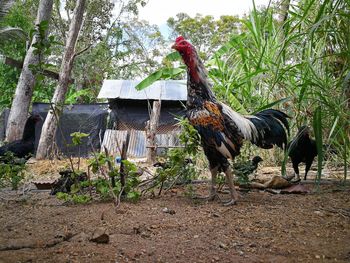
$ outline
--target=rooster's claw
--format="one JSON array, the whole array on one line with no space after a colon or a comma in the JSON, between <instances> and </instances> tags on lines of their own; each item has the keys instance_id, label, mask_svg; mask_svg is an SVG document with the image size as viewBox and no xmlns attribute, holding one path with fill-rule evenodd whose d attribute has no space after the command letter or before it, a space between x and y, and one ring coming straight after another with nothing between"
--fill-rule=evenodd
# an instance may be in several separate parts
<instances>
[{"instance_id":1,"label":"rooster's claw","mask_svg":"<svg viewBox=\"0 0 350 263\"><path fill-rule=\"evenodd\" d=\"M207 196L195 196L194 199L209 201L214 201L217 197L220 201L220 196L219 198L218 194L211 194Z\"/></svg>"},{"instance_id":2,"label":"rooster's claw","mask_svg":"<svg viewBox=\"0 0 350 263\"><path fill-rule=\"evenodd\" d=\"M222 204L225 206L229 206L238 204L237 203L237 201L233 199L229 200L231 201L225 202Z\"/></svg>"}]
</instances>

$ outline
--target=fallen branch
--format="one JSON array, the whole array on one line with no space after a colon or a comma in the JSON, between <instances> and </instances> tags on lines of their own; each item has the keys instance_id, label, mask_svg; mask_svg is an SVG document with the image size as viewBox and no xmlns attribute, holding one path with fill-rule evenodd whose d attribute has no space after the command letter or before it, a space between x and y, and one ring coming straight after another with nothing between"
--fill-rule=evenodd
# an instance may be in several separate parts
<instances>
[{"instance_id":1,"label":"fallen branch","mask_svg":"<svg viewBox=\"0 0 350 263\"><path fill-rule=\"evenodd\" d=\"M29 249L48 248L53 247L63 242L68 241L77 234L68 235L60 238L55 238L50 240L46 243L42 245L40 245L40 241L36 240L32 240L28 241L29 240L24 240L21 242L17 243L15 243L19 241L15 239L13 240L9 240L9 243L6 245L0 246L0 251L18 250L23 249Z\"/></svg>"},{"instance_id":2,"label":"fallen branch","mask_svg":"<svg viewBox=\"0 0 350 263\"><path fill-rule=\"evenodd\" d=\"M344 217L344 218L349 217L350 217L350 209L349 211L345 209L339 208L319 208L324 211L338 214Z\"/></svg>"}]
</instances>

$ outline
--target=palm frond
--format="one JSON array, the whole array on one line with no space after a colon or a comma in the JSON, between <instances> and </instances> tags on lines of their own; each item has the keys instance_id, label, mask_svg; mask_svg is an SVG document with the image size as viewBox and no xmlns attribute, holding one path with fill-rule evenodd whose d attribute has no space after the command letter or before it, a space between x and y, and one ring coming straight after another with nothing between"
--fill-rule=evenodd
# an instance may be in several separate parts
<instances>
[{"instance_id":1,"label":"palm frond","mask_svg":"<svg viewBox=\"0 0 350 263\"><path fill-rule=\"evenodd\" d=\"M13 27L7 27L3 28L0 28L0 42L2 42L6 40L14 40L12 39L26 40L26 35L24 31L22 29Z\"/></svg>"},{"instance_id":2,"label":"palm frond","mask_svg":"<svg viewBox=\"0 0 350 263\"><path fill-rule=\"evenodd\" d=\"M1 21L6 14L7 14L9 10L15 2L14 0L0 0L0 19Z\"/></svg>"}]
</instances>

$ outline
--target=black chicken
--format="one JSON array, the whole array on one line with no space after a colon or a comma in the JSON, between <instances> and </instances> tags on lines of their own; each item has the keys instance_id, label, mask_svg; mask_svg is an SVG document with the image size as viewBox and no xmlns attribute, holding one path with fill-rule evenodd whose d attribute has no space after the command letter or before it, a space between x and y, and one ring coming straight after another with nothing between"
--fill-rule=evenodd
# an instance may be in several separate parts
<instances>
[{"instance_id":1,"label":"black chicken","mask_svg":"<svg viewBox=\"0 0 350 263\"><path fill-rule=\"evenodd\" d=\"M303 126L299 128L299 129L297 134L289 144L288 146L289 156L291 158L295 174L294 177L295 177L294 181L296 182L300 181L299 171L298 167L300 163L305 163L305 173L304 180L306 180L308 171L309 171L314 159L317 155L317 149L316 142L310 136L310 130L308 126Z\"/></svg>"},{"instance_id":2,"label":"black chicken","mask_svg":"<svg viewBox=\"0 0 350 263\"><path fill-rule=\"evenodd\" d=\"M212 200L216 197L216 178L219 171L224 171L228 184L230 190L231 198L226 205L235 204L238 197L233 184L232 172L229 166L228 158L233 159L240 154L240 150L244 139L248 140L260 147L266 149L272 148L275 144L283 149L287 144L287 135L286 130L289 131L289 127L286 114L280 111L272 109L268 109L251 116L243 116L233 110L228 106L218 101L215 97L211 89L211 85L207 79L207 73L195 49L190 43L180 36L176 39L175 43L172 47L180 53L187 68L187 84L188 94L186 108L187 106L187 116L191 124L194 126L201 136L202 145L209 162L212 177L210 194L207 199Z\"/></svg>"},{"instance_id":3,"label":"black chicken","mask_svg":"<svg viewBox=\"0 0 350 263\"><path fill-rule=\"evenodd\" d=\"M160 167L164 169L166 169L172 166L171 165L170 163L165 161L166 162L161 162L159 161L153 164L154 167ZM185 157L184 162L185 165L189 164L193 164L193 162L191 158L186 158Z\"/></svg>"},{"instance_id":4,"label":"black chicken","mask_svg":"<svg viewBox=\"0 0 350 263\"><path fill-rule=\"evenodd\" d=\"M57 180L55 181L50 193L52 195L54 195L58 193L58 192L69 193L71 192L71 188L74 184L78 184L81 182L87 181L88 179L87 174L84 172L77 174L70 170L63 170L58 173L62 176Z\"/></svg>"},{"instance_id":5,"label":"black chicken","mask_svg":"<svg viewBox=\"0 0 350 263\"><path fill-rule=\"evenodd\" d=\"M41 120L41 117L38 115L32 115L27 119L24 130L22 139L21 140L17 140L0 147L0 156L4 156L6 152L12 152L14 156L18 157L19 158L28 158L32 155L34 154L35 138L35 126L37 122Z\"/></svg>"},{"instance_id":6,"label":"black chicken","mask_svg":"<svg viewBox=\"0 0 350 263\"><path fill-rule=\"evenodd\" d=\"M243 183L247 183L249 180L249 175L250 175L256 171L258 167L258 164L263 160L260 156L256 156L251 160L239 163L234 163L233 166L233 171L236 176L237 176L239 181Z\"/></svg>"}]
</instances>

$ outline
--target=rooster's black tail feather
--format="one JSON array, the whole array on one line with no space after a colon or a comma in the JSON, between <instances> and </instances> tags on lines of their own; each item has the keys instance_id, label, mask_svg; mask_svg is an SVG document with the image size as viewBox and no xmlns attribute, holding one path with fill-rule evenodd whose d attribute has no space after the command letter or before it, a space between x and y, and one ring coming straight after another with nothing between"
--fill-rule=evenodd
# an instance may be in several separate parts
<instances>
[{"instance_id":1,"label":"rooster's black tail feather","mask_svg":"<svg viewBox=\"0 0 350 263\"><path fill-rule=\"evenodd\" d=\"M267 109L260 112L248 118L254 125L257 131L258 136L256 136L252 142L258 146L265 149L269 149L276 145L281 148L285 149L287 145L287 138L289 134L289 126L287 118L289 118L289 116L282 112L278 110L271 109Z\"/></svg>"}]
</instances>

